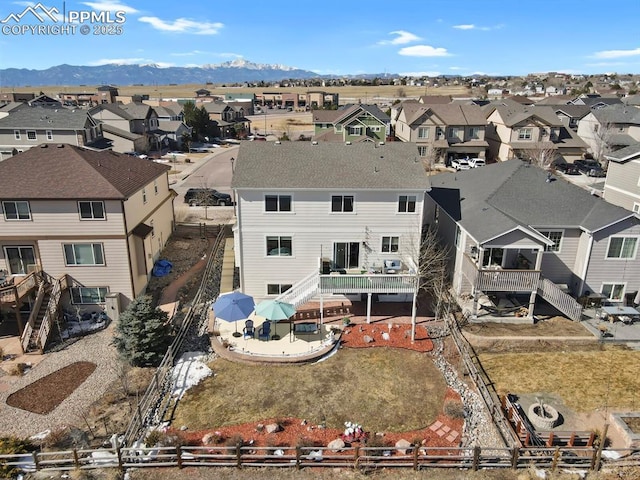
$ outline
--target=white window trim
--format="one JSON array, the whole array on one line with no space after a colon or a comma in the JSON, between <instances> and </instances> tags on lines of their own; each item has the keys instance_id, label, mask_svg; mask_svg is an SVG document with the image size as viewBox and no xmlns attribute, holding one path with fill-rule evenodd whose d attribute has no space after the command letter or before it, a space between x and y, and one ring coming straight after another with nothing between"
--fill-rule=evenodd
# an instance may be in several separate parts
<instances>
[{"instance_id":1,"label":"white window trim","mask_svg":"<svg viewBox=\"0 0 640 480\"><path fill-rule=\"evenodd\" d=\"M91 201L78 201L77 205L78 207L78 212L80 221L106 221L106 212L105 205L103 201ZM91 204L92 217L88 218L82 218L80 204L87 203ZM101 217L95 217L93 211L93 203L101 203L103 211L104 216L100 218Z\"/></svg>"},{"instance_id":2,"label":"white window trim","mask_svg":"<svg viewBox=\"0 0 640 480\"><path fill-rule=\"evenodd\" d=\"M265 291L267 296L270 297L276 297L289 290L292 288L293 284L285 283L287 284L277 283L267 283L265 287ZM269 287L270 285L274 286L278 286L279 293L273 294L274 293L269 293ZM289 288L285 290L283 290L282 286L289 286Z\"/></svg>"},{"instance_id":3,"label":"white window trim","mask_svg":"<svg viewBox=\"0 0 640 480\"><path fill-rule=\"evenodd\" d=\"M600 292L602 295L603 287L606 285L611 285L613 286L618 285L622 285L623 287L620 299L613 299L609 297L608 296L607 300L617 302L623 302L625 297L626 292L627 282L611 281L603 281L601 284L599 293ZM613 289L612 287L612 291L613 293Z\"/></svg>"},{"instance_id":4,"label":"white window trim","mask_svg":"<svg viewBox=\"0 0 640 480\"><path fill-rule=\"evenodd\" d=\"M28 141L37 141L37 131L35 130L26 130L26 136ZM30 133L33 133L35 138L32 139L28 137Z\"/></svg>"},{"instance_id":5,"label":"white window trim","mask_svg":"<svg viewBox=\"0 0 640 480\"><path fill-rule=\"evenodd\" d=\"M18 201L10 200L2 201L2 208L3 212L4 220L9 222L20 221L32 221L32 214L29 201L23 200L16 200ZM29 214L29 218L19 218L11 219L7 218L7 214L5 204L14 202L14 204L21 203L26 203L28 208ZM18 212L17 205L16 207L16 212Z\"/></svg>"},{"instance_id":6,"label":"white window trim","mask_svg":"<svg viewBox=\"0 0 640 480\"><path fill-rule=\"evenodd\" d=\"M295 258L295 251L293 247L295 237L294 234L287 233L283 234L272 234L264 235L264 241L263 245L264 251L264 258L271 259L275 258L280 259L284 259ZM268 255L267 245L268 237L276 237L280 238L285 237L289 237L291 240L291 255Z\"/></svg>"},{"instance_id":7,"label":"white window trim","mask_svg":"<svg viewBox=\"0 0 640 480\"><path fill-rule=\"evenodd\" d=\"M396 213L402 215L413 215L417 214L419 209L418 200L418 195L410 194L401 194L397 196L396 203ZM409 211L408 208L404 211L400 211L400 197L404 197L402 196L407 197L407 208L409 203L409 200L412 196L414 199L414 204L415 206L414 211Z\"/></svg>"},{"instance_id":8,"label":"white window trim","mask_svg":"<svg viewBox=\"0 0 640 480\"><path fill-rule=\"evenodd\" d=\"M517 132L519 141L528 141L533 140L533 128L531 127L521 127L523 128L519 128ZM529 134L527 139L525 135L523 134L528 130Z\"/></svg>"},{"instance_id":9,"label":"white window trim","mask_svg":"<svg viewBox=\"0 0 640 480\"><path fill-rule=\"evenodd\" d=\"M294 195L291 193L272 193L266 192L263 197L263 213L268 215L275 214L281 215L285 214L294 214ZM267 204L266 200L268 196L274 196L278 197L278 209L273 211L267 210L266 208ZM284 196L288 196L290 199L290 210L286 211L280 210L280 197Z\"/></svg>"},{"instance_id":10,"label":"white window trim","mask_svg":"<svg viewBox=\"0 0 640 480\"><path fill-rule=\"evenodd\" d=\"M48 141L53 141L53 134L52 130L46 130L45 134Z\"/></svg>"},{"instance_id":11,"label":"white window trim","mask_svg":"<svg viewBox=\"0 0 640 480\"><path fill-rule=\"evenodd\" d=\"M69 243L62 243L63 257L66 267L87 267L106 266L106 262L104 244L99 242L73 242ZM68 263L67 261L65 245L85 245L87 244L92 246L92 254L93 252L93 245L100 245L102 253L102 259L103 263L80 264L76 263ZM75 258L75 251L74 256Z\"/></svg>"},{"instance_id":12,"label":"white window trim","mask_svg":"<svg viewBox=\"0 0 640 480\"><path fill-rule=\"evenodd\" d=\"M143 204L147 204L148 200L146 192L146 188L143 188L142 191L142 196Z\"/></svg>"},{"instance_id":13,"label":"white window trim","mask_svg":"<svg viewBox=\"0 0 640 480\"><path fill-rule=\"evenodd\" d=\"M418 132L417 138L420 139L429 139L429 134L430 128L428 127L418 127ZM421 133L424 133L424 135L421 135Z\"/></svg>"},{"instance_id":14,"label":"white window trim","mask_svg":"<svg viewBox=\"0 0 640 480\"><path fill-rule=\"evenodd\" d=\"M106 297L110 292L108 286L89 287L83 286L81 287L71 287L70 296L72 305L91 305L102 304L106 303ZM105 292L104 299L105 301L101 302L93 303L88 303L82 302L76 303L74 300L73 293L73 289L106 289L106 294Z\"/></svg>"},{"instance_id":15,"label":"white window trim","mask_svg":"<svg viewBox=\"0 0 640 480\"><path fill-rule=\"evenodd\" d=\"M633 212L638 213L640 213L640 203L636 202L634 202L633 205Z\"/></svg>"},{"instance_id":16,"label":"white window trim","mask_svg":"<svg viewBox=\"0 0 640 480\"><path fill-rule=\"evenodd\" d=\"M16 140L20 141L21 139L21 134L20 130L14 130L14 140Z\"/></svg>"},{"instance_id":17,"label":"white window trim","mask_svg":"<svg viewBox=\"0 0 640 480\"><path fill-rule=\"evenodd\" d=\"M640 244L640 237L635 235L613 235L608 238L604 259L610 261L624 261L635 260L637 255L638 247L639 242ZM635 238L636 240L635 249L631 257L609 257L608 255L610 248L610 243L613 238Z\"/></svg>"},{"instance_id":18,"label":"white window trim","mask_svg":"<svg viewBox=\"0 0 640 480\"><path fill-rule=\"evenodd\" d=\"M547 252L546 247L543 251L543 254L548 253L554 253L558 254L562 252L562 248L564 240L565 235L565 231L562 229L541 229L540 228L539 233L546 237L550 239L545 233L560 233L561 235L560 241L558 244L558 249L556 250L548 250Z\"/></svg>"},{"instance_id":19,"label":"white window trim","mask_svg":"<svg viewBox=\"0 0 640 480\"><path fill-rule=\"evenodd\" d=\"M395 234L382 234L380 240L380 253L383 254L388 254L393 253L397 254L400 253L401 247L401 235ZM391 251L391 246L392 244L391 239L392 239L397 237L398 241L397 245L399 250L395 251ZM389 251L384 251L384 241L385 237L390 239L389 247L390 247Z\"/></svg>"},{"instance_id":20,"label":"white window trim","mask_svg":"<svg viewBox=\"0 0 640 480\"><path fill-rule=\"evenodd\" d=\"M355 194L339 193L331 193L329 200L329 215L352 215L357 213L357 199ZM347 197L353 197L353 211L332 211L333 198L334 196ZM343 200L343 207L344 205L344 198Z\"/></svg>"}]
</instances>

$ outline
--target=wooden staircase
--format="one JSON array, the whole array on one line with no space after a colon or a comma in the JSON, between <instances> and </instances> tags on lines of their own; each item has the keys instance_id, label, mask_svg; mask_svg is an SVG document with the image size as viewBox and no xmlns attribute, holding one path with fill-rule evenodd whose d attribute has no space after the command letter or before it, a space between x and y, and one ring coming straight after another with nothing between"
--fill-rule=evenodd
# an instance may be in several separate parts
<instances>
[{"instance_id":1,"label":"wooden staircase","mask_svg":"<svg viewBox=\"0 0 640 480\"><path fill-rule=\"evenodd\" d=\"M40 346L38 344L38 337L43 321L48 309L51 296L51 284L46 284L43 298L37 313L34 318L32 329L27 348L27 353L36 350L40 350Z\"/></svg>"}]
</instances>

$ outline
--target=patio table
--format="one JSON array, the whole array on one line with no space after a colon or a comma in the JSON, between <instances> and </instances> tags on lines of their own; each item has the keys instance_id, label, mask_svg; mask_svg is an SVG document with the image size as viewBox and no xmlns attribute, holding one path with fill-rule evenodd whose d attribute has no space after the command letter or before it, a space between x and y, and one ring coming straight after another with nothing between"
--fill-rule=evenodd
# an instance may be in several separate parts
<instances>
[{"instance_id":1,"label":"patio table","mask_svg":"<svg viewBox=\"0 0 640 480\"><path fill-rule=\"evenodd\" d=\"M623 306L603 306L602 310L608 317L610 322L612 323L616 320L622 321L625 323L632 323L633 321L640 320L640 312L633 307Z\"/></svg>"}]
</instances>

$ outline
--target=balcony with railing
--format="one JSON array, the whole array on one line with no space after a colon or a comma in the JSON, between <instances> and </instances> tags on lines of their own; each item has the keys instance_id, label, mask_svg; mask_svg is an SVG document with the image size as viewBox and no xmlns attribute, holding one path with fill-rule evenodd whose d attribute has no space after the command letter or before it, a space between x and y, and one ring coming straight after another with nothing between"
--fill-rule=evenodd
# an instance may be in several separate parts
<instances>
[{"instance_id":1,"label":"balcony with railing","mask_svg":"<svg viewBox=\"0 0 640 480\"><path fill-rule=\"evenodd\" d=\"M319 275L319 293L326 294L336 293L347 294L375 293L382 294L409 293L414 293L417 285L417 276L414 274L372 274L368 273L360 274L331 274Z\"/></svg>"},{"instance_id":2,"label":"balcony with railing","mask_svg":"<svg viewBox=\"0 0 640 480\"><path fill-rule=\"evenodd\" d=\"M38 287L37 272L32 272L25 276L19 275L5 277L0 285L0 304L5 304L11 306L16 305L19 301L25 297L34 289Z\"/></svg>"},{"instance_id":3,"label":"balcony with railing","mask_svg":"<svg viewBox=\"0 0 640 480\"><path fill-rule=\"evenodd\" d=\"M463 274L475 289L485 292L493 291L502 292L531 292L537 290L540 274L540 270L520 269L486 268L478 267L475 260L465 253L463 256L462 269Z\"/></svg>"}]
</instances>

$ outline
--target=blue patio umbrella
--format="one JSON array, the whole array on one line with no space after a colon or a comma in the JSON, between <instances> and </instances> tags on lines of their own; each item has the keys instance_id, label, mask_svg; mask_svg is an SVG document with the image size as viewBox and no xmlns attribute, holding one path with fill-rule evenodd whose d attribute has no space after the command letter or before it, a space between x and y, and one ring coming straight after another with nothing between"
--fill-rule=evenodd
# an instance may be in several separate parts
<instances>
[{"instance_id":1,"label":"blue patio umbrella","mask_svg":"<svg viewBox=\"0 0 640 480\"><path fill-rule=\"evenodd\" d=\"M236 322L236 330L234 336L239 333L237 330L237 322L246 318L254 311L255 305L254 298L239 291L235 291L227 294L220 295L217 300L213 303L212 308L215 312L216 317L229 322Z\"/></svg>"},{"instance_id":2,"label":"blue patio umbrella","mask_svg":"<svg viewBox=\"0 0 640 480\"><path fill-rule=\"evenodd\" d=\"M259 303L255 308L256 314L261 316L270 321L284 320L288 319L296 313L295 307L291 304L277 300L266 300ZM275 327L274 329L274 335L275 333Z\"/></svg>"}]
</instances>

